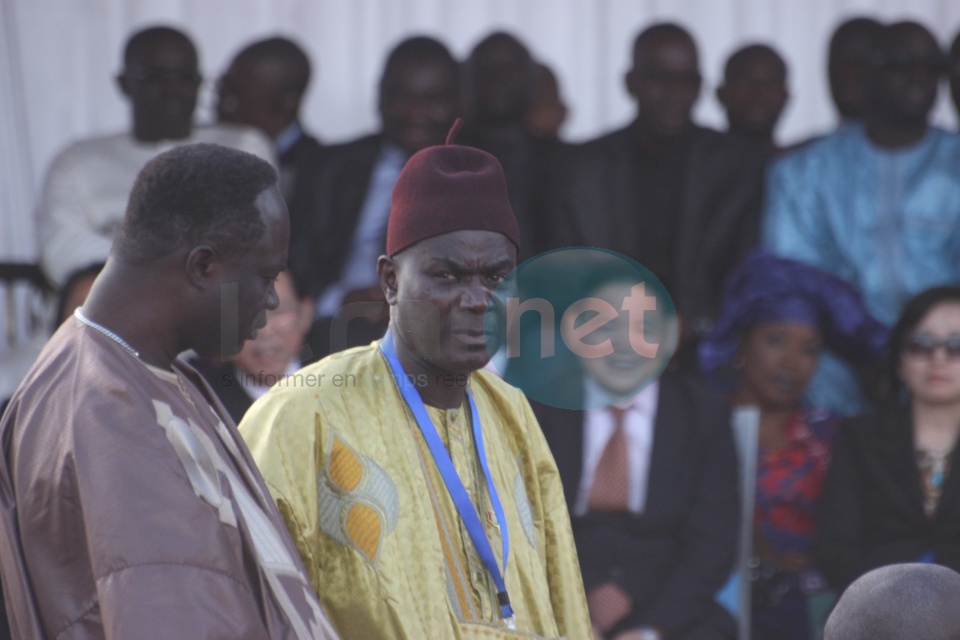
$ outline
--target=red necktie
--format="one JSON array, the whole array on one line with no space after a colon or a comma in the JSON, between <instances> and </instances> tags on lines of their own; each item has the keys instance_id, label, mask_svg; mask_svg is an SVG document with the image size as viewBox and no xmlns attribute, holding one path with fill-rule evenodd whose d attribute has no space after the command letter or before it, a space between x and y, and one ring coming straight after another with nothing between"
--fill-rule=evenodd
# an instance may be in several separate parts
<instances>
[{"instance_id":1,"label":"red necktie","mask_svg":"<svg viewBox=\"0 0 960 640\"><path fill-rule=\"evenodd\" d=\"M628 511L629 478L628 445L625 432L624 420L625 410L612 406L609 409L614 419L614 430L596 466L593 480L588 499L588 509L592 511Z\"/></svg>"}]
</instances>

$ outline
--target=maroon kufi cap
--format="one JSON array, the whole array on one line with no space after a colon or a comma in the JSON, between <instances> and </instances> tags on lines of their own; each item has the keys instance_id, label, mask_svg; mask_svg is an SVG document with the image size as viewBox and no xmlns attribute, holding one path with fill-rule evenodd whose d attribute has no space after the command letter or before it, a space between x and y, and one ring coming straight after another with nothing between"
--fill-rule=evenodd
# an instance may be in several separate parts
<instances>
[{"instance_id":1,"label":"maroon kufi cap","mask_svg":"<svg viewBox=\"0 0 960 640\"><path fill-rule=\"evenodd\" d=\"M487 230L503 234L519 249L520 240L518 223L509 201L506 181L501 165L493 155L475 148L454 144L453 141L463 121L457 119L448 135L445 145L427 147L416 153L407 161L394 187L387 231L386 252L390 257L422 240L460 230Z\"/></svg>"}]
</instances>

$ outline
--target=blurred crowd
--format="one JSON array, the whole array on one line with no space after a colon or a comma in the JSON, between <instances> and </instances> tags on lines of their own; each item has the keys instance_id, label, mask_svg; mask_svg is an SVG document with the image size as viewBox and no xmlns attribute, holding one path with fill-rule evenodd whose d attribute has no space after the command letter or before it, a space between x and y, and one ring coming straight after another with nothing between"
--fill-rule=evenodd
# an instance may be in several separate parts
<instances>
[{"instance_id":1,"label":"blurred crowd","mask_svg":"<svg viewBox=\"0 0 960 640\"><path fill-rule=\"evenodd\" d=\"M716 94L728 120L725 132L700 126L691 117L703 84L696 41L682 25L652 24L637 33L624 83L637 108L631 123L580 145L565 142L559 134L568 110L555 74L509 32L487 34L461 61L438 39L418 35L396 44L384 62L378 92L379 129L353 141L328 145L305 129L298 116L314 63L297 43L279 36L242 45L217 82L216 125L193 125L200 79L197 48L182 31L153 26L129 37L117 83L130 103L130 130L71 143L50 165L36 212L42 269L61 297L57 323L70 316L108 256L138 170L158 153L185 142L214 142L258 154L277 166L291 222L288 270L278 280L279 307L267 312L266 326L232 360L193 360L236 421L277 379L333 352L377 340L387 328L388 312L375 267L385 245L393 186L410 155L442 143L456 118L464 119L458 143L483 149L500 160L520 230L520 261L561 247L584 246L613 250L644 265L670 293L681 326L676 354L656 383L628 396L611 387L618 409L561 410L533 404L564 481L595 635L612 639L641 626L670 639L735 638L734 617L718 595L734 570L741 498L730 413L745 405L760 409L749 573L753 639L818 639L833 603L848 585L875 568L896 563L934 563L960 571L960 470L954 475L960 422L960 134L931 125L930 114L945 79L960 113L960 36L946 49L923 24L856 17L837 26L829 42L825 74L837 112L836 129L786 148L775 144L776 125L788 100L788 64L771 43L750 43L729 56ZM590 488L610 463L607 448L615 439L623 460L623 500L594 500ZM10 372L29 365L35 345L20 345L4 366ZM592 371L592 383L616 385Z\"/></svg>"}]
</instances>

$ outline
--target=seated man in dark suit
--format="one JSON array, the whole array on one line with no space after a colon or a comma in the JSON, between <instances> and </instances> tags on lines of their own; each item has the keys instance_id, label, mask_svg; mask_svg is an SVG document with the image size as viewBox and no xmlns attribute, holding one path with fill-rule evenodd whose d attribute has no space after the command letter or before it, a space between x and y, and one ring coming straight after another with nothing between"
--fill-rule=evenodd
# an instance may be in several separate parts
<instances>
[{"instance_id":1,"label":"seated man in dark suit","mask_svg":"<svg viewBox=\"0 0 960 640\"><path fill-rule=\"evenodd\" d=\"M195 359L190 362L205 378L235 422L239 423L252 403L276 384L287 384L296 379L296 372L304 365L314 360L304 341L312 319L313 301L301 294L289 273L283 270L279 275L275 284L278 300L277 309L266 311L266 325L257 331L254 338L245 342L239 353L231 360L220 363L205 359Z\"/></svg>"},{"instance_id":2,"label":"seated man in dark suit","mask_svg":"<svg viewBox=\"0 0 960 640\"><path fill-rule=\"evenodd\" d=\"M681 355L693 356L692 346L710 327L718 309L720 293L726 275L757 242L766 153L755 143L695 125L690 117L701 86L697 48L691 35L679 25L665 23L648 27L635 39L632 69L626 74L626 87L638 106L636 117L628 126L576 147L564 167L548 209L552 218L547 246L592 246L611 249L640 261L660 279L672 296L683 322ZM677 363L694 365L693 358L683 357Z\"/></svg>"},{"instance_id":3,"label":"seated man in dark suit","mask_svg":"<svg viewBox=\"0 0 960 640\"><path fill-rule=\"evenodd\" d=\"M387 311L376 275L377 257L383 253L392 187L410 155L428 146L442 144L456 115L459 97L459 66L443 43L427 37L412 37L398 44L388 56L379 86L380 131L343 144L328 147L321 170L312 184L315 207L310 218L291 222L290 269L295 278L304 283L306 293L317 298L316 323L308 339L316 358L381 337L386 329ZM340 339L339 325L350 324L344 334L350 339ZM349 317L334 318L344 306Z\"/></svg>"},{"instance_id":4,"label":"seated man in dark suit","mask_svg":"<svg viewBox=\"0 0 960 640\"><path fill-rule=\"evenodd\" d=\"M551 164L561 150L557 138L541 138L531 131L527 116L535 101L539 73L537 64L524 44L507 32L495 32L484 38L475 46L463 66L464 129L461 138L463 144L486 150L499 160L506 175L511 205L516 214L522 239L519 262L544 250L546 231L543 227L541 208L544 193L550 190Z\"/></svg>"},{"instance_id":5,"label":"seated man in dark suit","mask_svg":"<svg viewBox=\"0 0 960 640\"><path fill-rule=\"evenodd\" d=\"M274 144L280 167L280 188L288 207L292 227L297 228L301 217L312 215L311 189L306 184L315 180L324 149L319 141L304 130L299 115L301 104L311 76L311 64L307 55L294 41L281 37L271 37L250 44L237 53L218 83L218 98L216 108L219 122L246 125L260 129Z\"/></svg>"},{"instance_id":6,"label":"seated man in dark suit","mask_svg":"<svg viewBox=\"0 0 960 640\"><path fill-rule=\"evenodd\" d=\"M772 156L782 151L775 141L775 131L789 96L787 85L787 66L781 55L770 45L755 43L738 49L730 55L725 64L722 84L716 89L716 95L725 112L730 133L754 140L765 148Z\"/></svg>"},{"instance_id":7,"label":"seated man in dark suit","mask_svg":"<svg viewBox=\"0 0 960 640\"><path fill-rule=\"evenodd\" d=\"M735 557L738 523L738 470L728 410L723 400L677 372L666 372L650 381L659 369L636 352L629 337L634 328L624 313L592 332L614 346L609 356L583 359L583 411L533 405L556 460L570 511L587 596L596 636L610 640L705 640L735 637L733 617L713 599L730 575ZM597 296L620 309L631 289L617 282L597 289Z\"/></svg>"}]
</instances>

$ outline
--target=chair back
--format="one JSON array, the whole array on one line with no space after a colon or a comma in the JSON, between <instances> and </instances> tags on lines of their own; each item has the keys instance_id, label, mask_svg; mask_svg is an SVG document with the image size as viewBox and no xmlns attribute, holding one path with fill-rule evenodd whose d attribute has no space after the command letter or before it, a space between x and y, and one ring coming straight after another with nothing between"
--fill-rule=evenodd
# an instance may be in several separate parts
<instances>
[{"instance_id":1,"label":"chair back","mask_svg":"<svg viewBox=\"0 0 960 640\"><path fill-rule=\"evenodd\" d=\"M17 345L49 332L52 296L53 290L39 266L31 263L1 262L0 267L0 355Z\"/></svg>"}]
</instances>

